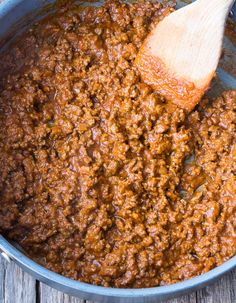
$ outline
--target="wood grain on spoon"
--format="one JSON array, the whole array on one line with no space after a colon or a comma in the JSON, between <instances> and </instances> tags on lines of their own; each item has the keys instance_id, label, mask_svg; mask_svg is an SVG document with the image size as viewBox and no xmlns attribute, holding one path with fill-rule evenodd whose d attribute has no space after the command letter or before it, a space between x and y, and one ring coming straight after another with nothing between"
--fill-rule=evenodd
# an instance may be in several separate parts
<instances>
[{"instance_id":1,"label":"wood grain on spoon","mask_svg":"<svg viewBox=\"0 0 236 303\"><path fill-rule=\"evenodd\" d=\"M168 100L189 111L194 108L210 85L211 81L214 76L220 57L224 32L225 22L226 18L234 0L198 0L193 3L183 8L176 11L168 16L157 25L148 36L141 48L138 54L135 62L139 70L144 81L151 85L154 89L162 95Z\"/></svg>"}]
</instances>

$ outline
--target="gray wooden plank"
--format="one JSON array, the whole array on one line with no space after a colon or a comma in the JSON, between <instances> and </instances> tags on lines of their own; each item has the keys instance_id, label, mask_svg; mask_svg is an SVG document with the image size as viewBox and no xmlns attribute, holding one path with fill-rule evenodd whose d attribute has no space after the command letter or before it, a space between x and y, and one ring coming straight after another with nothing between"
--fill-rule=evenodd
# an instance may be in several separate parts
<instances>
[{"instance_id":1,"label":"gray wooden plank","mask_svg":"<svg viewBox=\"0 0 236 303\"><path fill-rule=\"evenodd\" d=\"M236 271L234 271L226 275L218 281L212 285L202 289L197 292L197 303L236 303Z\"/></svg>"},{"instance_id":2,"label":"gray wooden plank","mask_svg":"<svg viewBox=\"0 0 236 303\"><path fill-rule=\"evenodd\" d=\"M51 288L48 286L42 283L40 283L40 296L39 294L40 299L40 303L52 303L56 302L59 303L63 303L63 293Z\"/></svg>"},{"instance_id":3,"label":"gray wooden plank","mask_svg":"<svg viewBox=\"0 0 236 303\"><path fill-rule=\"evenodd\" d=\"M6 264L7 266L6 262L3 257L2 258L0 254L0 303L4 303L5 291L5 280L6 268Z\"/></svg>"},{"instance_id":4,"label":"gray wooden plank","mask_svg":"<svg viewBox=\"0 0 236 303\"><path fill-rule=\"evenodd\" d=\"M35 279L26 273L21 270L14 262L9 263L11 264L7 263L6 267L5 278L5 282L4 293L5 299L4 303L36 303L36 286L35 288L36 283Z\"/></svg>"},{"instance_id":5,"label":"gray wooden plank","mask_svg":"<svg viewBox=\"0 0 236 303\"><path fill-rule=\"evenodd\" d=\"M236 270L232 271L229 275L230 279L230 291L231 301L234 303L236 303Z\"/></svg>"},{"instance_id":6,"label":"gray wooden plank","mask_svg":"<svg viewBox=\"0 0 236 303\"><path fill-rule=\"evenodd\" d=\"M74 297L69 296L65 294L64 295L64 303L86 303L85 301Z\"/></svg>"},{"instance_id":7,"label":"gray wooden plank","mask_svg":"<svg viewBox=\"0 0 236 303\"><path fill-rule=\"evenodd\" d=\"M183 296L169 300L165 301L160 302L162 303L197 303L197 301L196 292L194 292L188 295Z\"/></svg>"},{"instance_id":8,"label":"gray wooden plank","mask_svg":"<svg viewBox=\"0 0 236 303\"><path fill-rule=\"evenodd\" d=\"M69 296L68 295L54 289L42 283L40 283L40 303L85 303L85 301L80 299Z\"/></svg>"}]
</instances>

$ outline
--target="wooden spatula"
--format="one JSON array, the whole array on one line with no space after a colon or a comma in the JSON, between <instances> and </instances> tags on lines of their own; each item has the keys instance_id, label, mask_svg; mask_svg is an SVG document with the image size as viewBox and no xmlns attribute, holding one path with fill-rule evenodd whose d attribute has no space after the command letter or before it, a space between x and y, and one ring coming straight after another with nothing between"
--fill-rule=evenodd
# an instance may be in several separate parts
<instances>
[{"instance_id":1,"label":"wooden spatula","mask_svg":"<svg viewBox=\"0 0 236 303\"><path fill-rule=\"evenodd\" d=\"M204 93L209 87L216 70L220 56L226 18L232 5L235 0L198 0L193 3L172 13L159 23L151 32L143 44L138 54L135 62L140 72L143 79L168 100L187 110L191 111L199 101Z\"/></svg>"}]
</instances>

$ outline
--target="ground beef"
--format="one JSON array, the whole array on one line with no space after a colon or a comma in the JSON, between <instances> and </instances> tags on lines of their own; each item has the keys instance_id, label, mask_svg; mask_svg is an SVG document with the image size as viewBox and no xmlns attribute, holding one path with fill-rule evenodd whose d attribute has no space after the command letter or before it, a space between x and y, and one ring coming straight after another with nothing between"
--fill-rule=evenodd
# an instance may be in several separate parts
<instances>
[{"instance_id":1,"label":"ground beef","mask_svg":"<svg viewBox=\"0 0 236 303\"><path fill-rule=\"evenodd\" d=\"M236 91L231 91L212 101L204 99L191 114L167 102L140 79L140 75L133 64L140 47L152 26L172 10L170 2L165 6L157 2L141 1L131 4L110 0L98 8L68 4L30 29L0 59L0 231L7 237L19 243L29 256L50 269L68 277L103 286L136 288L170 284L199 275L221 264L236 254Z\"/></svg>"}]
</instances>

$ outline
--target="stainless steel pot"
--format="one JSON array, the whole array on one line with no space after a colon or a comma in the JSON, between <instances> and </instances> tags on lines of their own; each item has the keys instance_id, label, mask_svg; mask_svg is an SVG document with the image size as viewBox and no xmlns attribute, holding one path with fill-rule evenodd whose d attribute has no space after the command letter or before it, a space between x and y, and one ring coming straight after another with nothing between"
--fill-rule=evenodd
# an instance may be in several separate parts
<instances>
[{"instance_id":1,"label":"stainless steel pot","mask_svg":"<svg viewBox=\"0 0 236 303\"><path fill-rule=\"evenodd\" d=\"M74 296L93 301L107 302L111 303L122 302L130 302L141 303L158 302L159 300L168 299L205 286L214 281L227 272L236 266L236 256L223 264L207 273L192 279L172 285L141 289L123 289L107 288L88 284L69 279L50 271L34 262L29 258L18 248L7 241L4 237L0 235L0 252L9 262L13 261L29 273L39 280L59 290ZM21 32L27 24L39 17L38 11L46 4L54 2L53 0L0 0L0 39L2 39L17 31L17 33ZM236 80L230 71L218 68L218 77L210 93L218 94L221 89L236 89ZM229 49L231 53L230 57L225 56L222 60L227 61L231 60L232 64L232 72L236 67L236 47L231 43L229 39L225 38L225 47ZM236 19L236 4L231 13L231 18ZM7 39L0 45L2 50L7 43ZM183 5L184 2L178 1L178 5ZM20 21L24 16L24 22Z\"/></svg>"}]
</instances>

